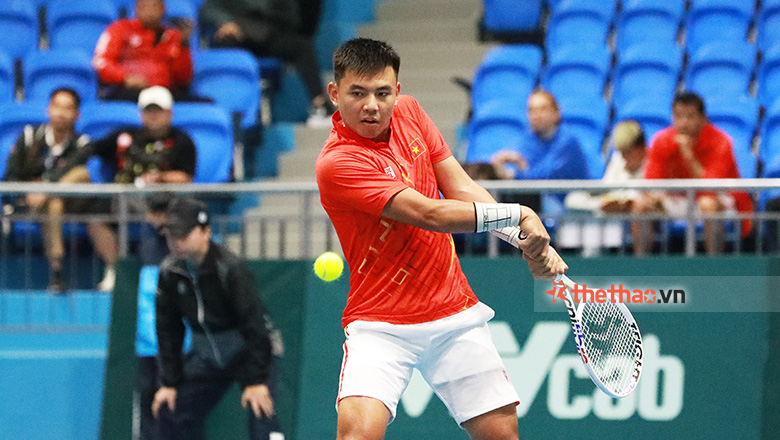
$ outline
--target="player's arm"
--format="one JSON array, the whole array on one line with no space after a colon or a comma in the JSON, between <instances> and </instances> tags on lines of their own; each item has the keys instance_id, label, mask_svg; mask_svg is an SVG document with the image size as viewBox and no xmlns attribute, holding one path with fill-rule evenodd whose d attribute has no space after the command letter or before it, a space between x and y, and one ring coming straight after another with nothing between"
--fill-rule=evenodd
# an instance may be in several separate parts
<instances>
[{"instance_id":1,"label":"player's arm","mask_svg":"<svg viewBox=\"0 0 780 440\"><path fill-rule=\"evenodd\" d=\"M537 215L531 209L515 204L498 204L489 193L470 178L453 157L434 164L434 171L445 199L429 199L413 189L408 188L395 195L385 206L382 213L383 217L436 232L455 233L481 232L519 225L528 236L523 242L522 248L527 257L536 258L545 255L549 244L549 236ZM487 216L491 218L489 222L479 222Z\"/></svg>"}]
</instances>

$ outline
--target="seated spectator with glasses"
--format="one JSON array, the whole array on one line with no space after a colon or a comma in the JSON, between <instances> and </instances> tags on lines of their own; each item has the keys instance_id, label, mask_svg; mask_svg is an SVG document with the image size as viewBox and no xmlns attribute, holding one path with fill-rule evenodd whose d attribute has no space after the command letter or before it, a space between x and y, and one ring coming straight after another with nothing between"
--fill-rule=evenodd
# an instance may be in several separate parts
<instances>
[{"instance_id":1,"label":"seated spectator with glasses","mask_svg":"<svg viewBox=\"0 0 780 440\"><path fill-rule=\"evenodd\" d=\"M90 177L86 167L89 151L87 147L89 139L86 135L80 135L75 132L75 124L79 116L80 98L76 91L68 88L58 88L51 93L47 110L48 122L38 126L26 125L11 150L3 180L11 182L35 182L90 183ZM46 215L46 220L41 223L45 251L49 266L49 290L55 293L62 293L67 289L62 275L64 252L62 229L62 215L66 213L86 213L93 200L82 198L71 198L53 197L39 193L29 193L15 201L15 209L26 208ZM87 228L97 251L109 270L114 266L117 256L116 246L104 239L110 231L103 224L89 223Z\"/></svg>"}]
</instances>

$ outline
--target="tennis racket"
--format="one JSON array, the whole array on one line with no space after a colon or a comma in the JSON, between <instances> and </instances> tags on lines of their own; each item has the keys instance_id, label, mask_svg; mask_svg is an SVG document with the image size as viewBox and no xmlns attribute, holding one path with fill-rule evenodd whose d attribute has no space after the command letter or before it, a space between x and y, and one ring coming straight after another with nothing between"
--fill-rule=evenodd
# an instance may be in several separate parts
<instances>
[{"instance_id":1,"label":"tennis racket","mask_svg":"<svg viewBox=\"0 0 780 440\"><path fill-rule=\"evenodd\" d=\"M640 331L631 313L624 304L608 301L601 303L583 301L576 307L569 289L575 289L575 284L567 276L559 274L555 279L556 287L560 288L564 294L564 302L568 311L577 349L584 366L595 385L605 393L616 398L627 396L636 389L641 374L643 363L643 349Z\"/></svg>"}]
</instances>

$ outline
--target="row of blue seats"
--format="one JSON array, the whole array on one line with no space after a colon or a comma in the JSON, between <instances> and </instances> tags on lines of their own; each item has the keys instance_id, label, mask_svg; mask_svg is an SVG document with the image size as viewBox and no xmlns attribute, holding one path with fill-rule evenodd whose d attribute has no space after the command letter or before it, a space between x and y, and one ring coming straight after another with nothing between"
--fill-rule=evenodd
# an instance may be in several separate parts
<instances>
[{"instance_id":1,"label":"row of blue seats","mask_svg":"<svg viewBox=\"0 0 780 440\"><path fill-rule=\"evenodd\" d=\"M540 80L542 86L557 96L602 96L611 83L611 103L618 108L638 96L666 96L671 97L679 82L687 89L697 92L709 101L722 96L738 96L750 94L753 80L757 81L758 96L762 104L768 105L780 98L780 46L775 47L757 62L756 47L744 41L719 42L715 41L691 54L684 68L685 55L674 43L651 43L633 47L618 54L617 61L613 67L611 55L604 46L568 46L549 50L547 64L542 66L542 51L534 46L506 46L488 52L475 73L473 92L473 103L476 108L494 99L524 99Z\"/></svg>"},{"instance_id":2,"label":"row of blue seats","mask_svg":"<svg viewBox=\"0 0 780 440\"><path fill-rule=\"evenodd\" d=\"M92 53L99 37L106 27L121 16L120 9L128 11L129 17L134 14L133 4L135 0L37 0L40 5L36 5L36 0L5 0L0 3L0 27L6 34L0 43L0 49L14 58L20 58L39 46L39 36L48 35L48 47L55 49L79 49ZM356 3L350 0L324 0L322 10L322 19L315 39L320 66L328 66L330 54L338 44L356 35L356 28L359 24L373 19L375 4L380 0L369 0ZM185 18L193 20L196 24L192 37L191 46L195 52L200 46L201 33L197 26L198 9L203 0L166 0L166 19ZM47 18L43 29L39 29L37 6L45 6Z\"/></svg>"},{"instance_id":3,"label":"row of blue seats","mask_svg":"<svg viewBox=\"0 0 780 440\"><path fill-rule=\"evenodd\" d=\"M197 163L194 181L198 183L214 183L225 182L230 180L234 140L233 128L230 117L224 109L216 105L208 104L178 103L173 108L173 124L187 132L195 143L197 155ZM140 117L136 104L121 102L100 102L84 103L81 109L81 115L77 123L77 131L93 138L103 137L113 130L128 126L140 126ZM8 156L15 141L26 124L40 124L46 121L46 102L15 103L0 105L0 177L4 174ZM95 182L111 181L110 170L102 169L99 162L93 160L90 165L91 176Z\"/></svg>"},{"instance_id":4,"label":"row of blue seats","mask_svg":"<svg viewBox=\"0 0 780 440\"><path fill-rule=\"evenodd\" d=\"M619 50L649 41L676 41L681 27L685 29L686 43L693 51L715 39L728 40L745 39L755 27L759 49L764 51L780 42L780 0L762 0L758 9L754 0L694 0L686 10L686 0L626 0L622 2L611 0L565 0L550 2L551 12L547 25L546 43L548 48L576 41L580 43L606 44L611 28L617 29L616 44ZM543 0L531 0L524 2L523 8L518 8L513 0L484 0L484 25L490 31L498 34L530 30L539 27Z\"/></svg>"},{"instance_id":5,"label":"row of blue seats","mask_svg":"<svg viewBox=\"0 0 780 440\"><path fill-rule=\"evenodd\" d=\"M260 101L260 80L258 62L249 52L238 49L212 49L205 51L200 51L193 55L194 75L192 89L194 93L213 98L215 102L231 113L237 112L242 116L242 126L250 126L256 124ZM97 77L88 54L77 50L32 51L23 60L23 74L24 94L28 100L36 101L48 99L52 90L63 86L72 88L78 92L84 102L89 102L97 100ZM10 57L0 53L0 103L14 100L14 67Z\"/></svg>"},{"instance_id":6,"label":"row of blue seats","mask_svg":"<svg viewBox=\"0 0 780 440\"><path fill-rule=\"evenodd\" d=\"M628 0L623 3L621 12L616 14L618 4L612 0L566 0L556 4L547 23L546 44L551 47L576 41L580 43L606 44L611 28L616 28L616 44L619 50L650 41L677 41L681 27L685 29L686 45L694 51L714 39L744 39L751 33L754 23L759 50L764 51L780 42L780 0L763 0L759 10L753 0L695 0L687 12L685 0ZM517 8L511 0L485 0L485 25L488 30L498 33L533 29L539 25L540 0L527 1L529 7Z\"/></svg>"}]
</instances>

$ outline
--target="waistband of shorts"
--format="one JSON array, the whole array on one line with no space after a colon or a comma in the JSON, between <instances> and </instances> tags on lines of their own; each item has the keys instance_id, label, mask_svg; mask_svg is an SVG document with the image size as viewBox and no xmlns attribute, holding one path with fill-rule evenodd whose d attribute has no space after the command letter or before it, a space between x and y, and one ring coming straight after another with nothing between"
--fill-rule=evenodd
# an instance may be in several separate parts
<instances>
[{"instance_id":1,"label":"waistband of shorts","mask_svg":"<svg viewBox=\"0 0 780 440\"><path fill-rule=\"evenodd\" d=\"M406 330L412 331L421 330L444 331L470 327L485 324L496 315L494 310L482 302L477 302L474 306L452 315L436 320L427 322L412 324L395 324L379 321L366 321L356 320L347 325L346 330L360 330L389 331L396 332Z\"/></svg>"}]
</instances>

